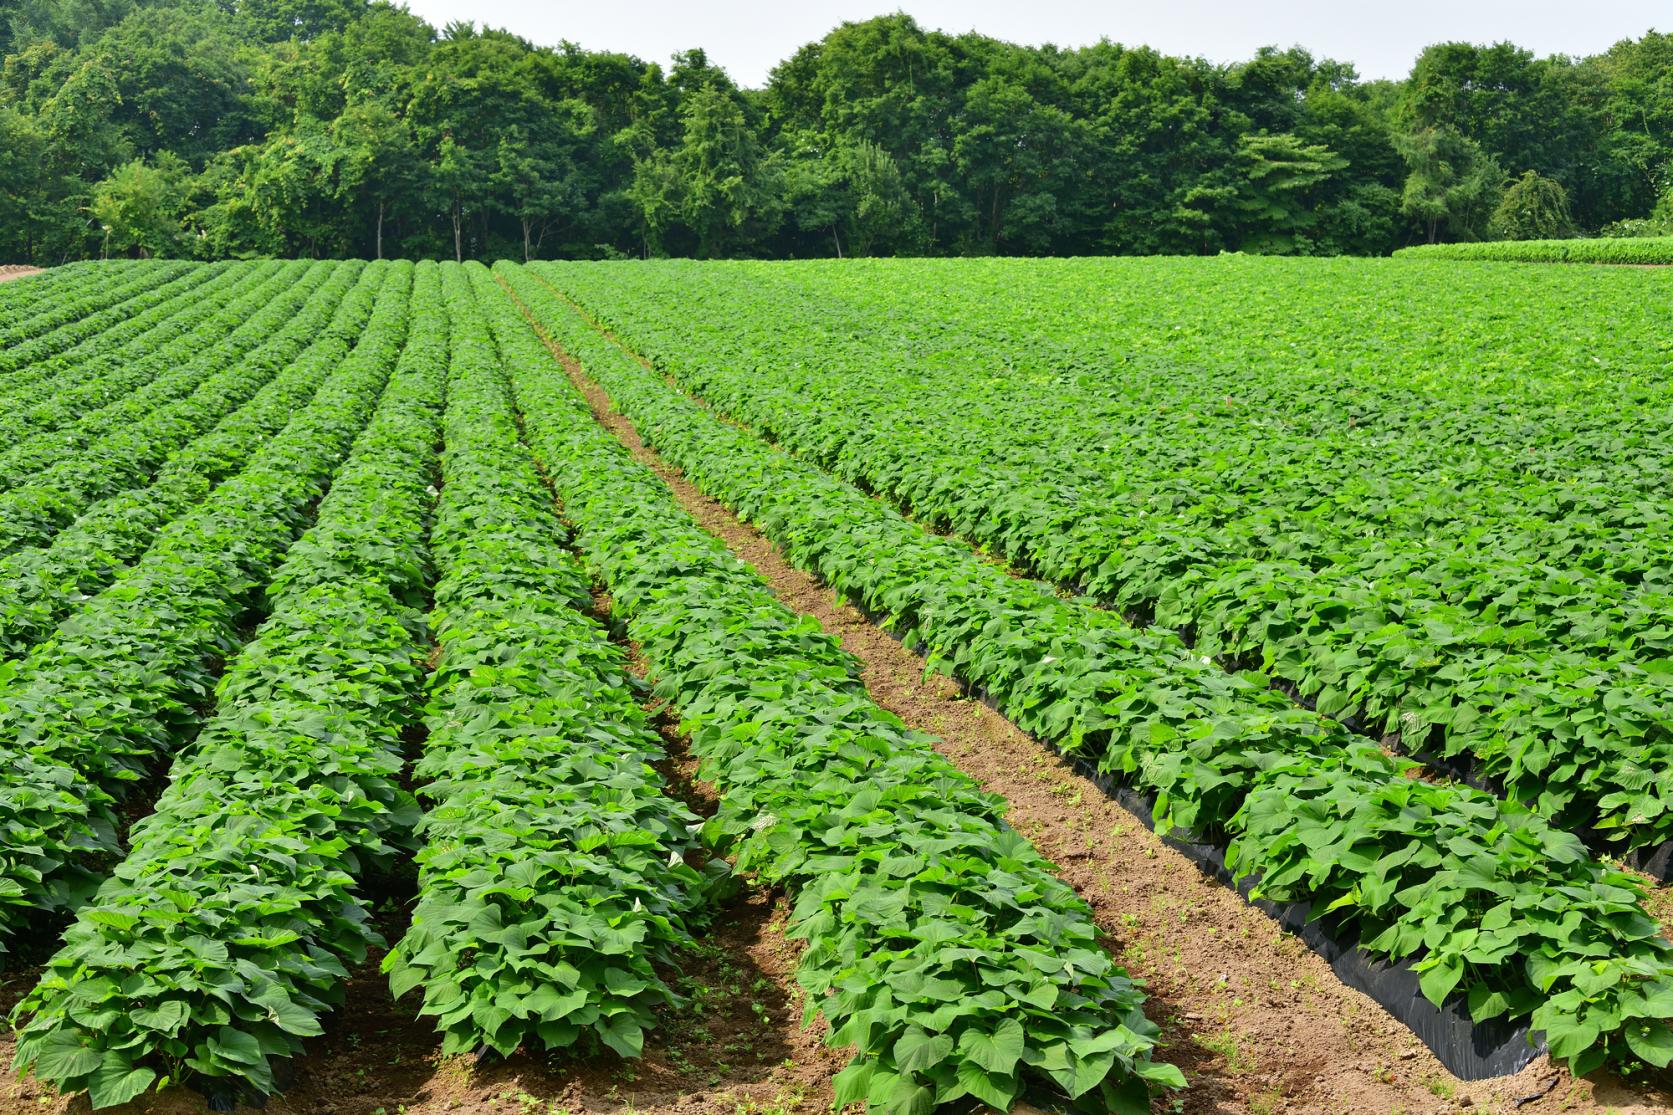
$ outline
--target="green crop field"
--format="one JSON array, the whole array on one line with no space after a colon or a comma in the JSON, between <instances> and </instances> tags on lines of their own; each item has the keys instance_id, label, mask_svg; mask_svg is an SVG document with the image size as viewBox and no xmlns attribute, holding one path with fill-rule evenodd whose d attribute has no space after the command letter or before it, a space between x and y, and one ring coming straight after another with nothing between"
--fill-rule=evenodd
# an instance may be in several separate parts
<instances>
[{"instance_id":1,"label":"green crop field","mask_svg":"<svg viewBox=\"0 0 1673 1115\"><path fill-rule=\"evenodd\" d=\"M1354 1093L1365 1110L1392 1110L1464 1088L1393 1018L1176 849L1210 847L1250 897L1285 904L1463 1025L1501 1026L1527 1055L1548 1049L1571 1108L1605 1087L1655 1109L1673 1053L1673 959L1665 867L1673 826L1673 279L1659 270L1509 266L1416 256L1384 260L1244 258L593 263L127 262L73 265L0 285L0 978L18 1075L0 1111L182 1102L286 1111L880 1111L1333 1111L1345 1092L1314 1063L1353 1050L1376 1065ZM1114 792L1175 843L1093 819ZM998 754L968 744L982 701L1013 728ZM1530 1088L1477 1081L1485 1109Z\"/></svg>"}]
</instances>

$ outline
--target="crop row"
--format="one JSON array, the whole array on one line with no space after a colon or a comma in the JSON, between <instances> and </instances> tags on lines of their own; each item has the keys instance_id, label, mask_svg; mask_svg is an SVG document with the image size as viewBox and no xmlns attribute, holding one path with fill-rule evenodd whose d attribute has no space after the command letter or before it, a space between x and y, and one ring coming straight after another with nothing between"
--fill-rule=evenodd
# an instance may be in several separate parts
<instances>
[{"instance_id":1,"label":"crop row","mask_svg":"<svg viewBox=\"0 0 1673 1115\"><path fill-rule=\"evenodd\" d=\"M613 294L606 273L569 267L545 272L589 291L589 305L620 325L687 389L792 451L1038 574L1185 632L1201 652L1265 670L1322 712L1402 741L1409 750L1469 763L1478 777L1576 830L1598 829L1631 847L1673 838L1673 785L1653 774L1673 759L1673 719L1668 706L1673 515L1665 493L1642 491L1580 459L1559 479L1514 480L1515 456L1489 443L1462 450L1411 445L1407 429L1376 431L1393 419L1380 408L1359 415L1368 434L1289 429L1314 419L1264 395L1265 386L1174 368L1199 398L1141 376L1130 403L1067 387L1059 398L1026 379L932 373L933 389L918 389L924 370L884 350L815 334L804 348L772 335L786 311L740 305L718 322L633 275ZM1644 443L1647 453L1664 452L1666 406L1596 417L1600 447ZM1252 429L1247 447L1217 444L1221 427ZM1272 406L1283 418L1268 424L1220 414L1268 414ZM1390 508L1433 509L1401 526ZM1454 501L1451 473L1473 509ZM1645 485L1668 471L1642 468Z\"/></svg>"},{"instance_id":2,"label":"crop row","mask_svg":"<svg viewBox=\"0 0 1673 1115\"><path fill-rule=\"evenodd\" d=\"M266 336L247 353L227 365L218 363L219 348L188 365L197 386L172 403L137 392L122 418L80 451L68 454L22 484L0 494L0 554L43 543L98 500L132 487L146 485L170 454L196 438L247 401L308 347L323 345L346 350L365 323L384 273L347 266L336 269L299 309L283 297L251 318L249 324L266 328Z\"/></svg>"},{"instance_id":3,"label":"crop row","mask_svg":"<svg viewBox=\"0 0 1673 1115\"><path fill-rule=\"evenodd\" d=\"M855 1045L856 1059L836 1078L838 1104L865 1099L881 1110L907 1112L972 1099L1007 1109L1028 1087L1049 1087L1087 1110L1147 1111L1149 1085L1182 1086L1177 1068L1151 1060L1157 1030L1143 1017L1143 995L1098 946L1091 913L1023 838L1002 824L1003 805L940 757L932 742L871 703L850 658L815 623L784 608L760 579L682 512L667 489L592 420L580 396L506 302L485 302L511 373L527 434L577 533L577 541L610 590L615 613L642 649L661 695L673 703L722 801L704 836L745 870L787 887L794 899L791 932L808 942L797 968L809 1007L829 1020L833 1046ZM537 295L525 271L505 271L522 297Z\"/></svg>"},{"instance_id":4,"label":"crop row","mask_svg":"<svg viewBox=\"0 0 1673 1115\"><path fill-rule=\"evenodd\" d=\"M130 265L104 272L84 267L78 270L53 269L45 273L49 281L33 285L9 283L0 292L0 312L5 314L6 325L0 328L0 346L7 350L94 313L117 306L134 296L168 284L188 272L189 264L170 261L144 266Z\"/></svg>"},{"instance_id":5,"label":"crop row","mask_svg":"<svg viewBox=\"0 0 1673 1115\"><path fill-rule=\"evenodd\" d=\"M1282 541L1285 555L1315 562L1414 536L1433 546L1493 540L1456 555L1561 557L1579 525L1629 522L1667 493L1668 475L1625 447L1665 460L1666 417L1654 405L1669 389L1652 370L1663 343L1629 333L1586 349L1558 337L1534 364L1473 317L1404 323L1421 337L1444 329L1476 340L1476 366L1428 368L1421 349L1385 366L1376 347L1346 368L1319 372L1286 351L1308 339L1284 335L1285 345L1251 346L1265 364L1249 367L1231 359L1198 365L1100 350L1102 319L1056 307L1059 319L1027 320L1024 307L1010 307L1033 328L1088 334L1038 336L985 312L994 293L958 273L941 299L915 309L898 276L823 270L704 275L717 281L683 303L665 272L632 273L566 265L560 272L603 315L632 323L631 336L673 372L713 380L717 393L736 393L738 368L771 369L764 385L859 409L818 415L822 437L844 424L866 434L866 416L901 422L910 438L925 424L958 434L983 426L990 442L984 461L1013 467L1050 461L1065 492L1104 491L1098 529L1120 526L1129 549L1152 542L1132 513L1142 511L1197 543L1203 555L1243 552L1246 533L1266 514L1265 542ZM1365 313L1355 296L1411 297L1403 286L1366 280L1427 274L1418 268L1367 269L1342 277L1330 294ZM1399 348L1385 312L1356 322L1357 335L1319 333L1332 344ZM1641 570L1635 538L1592 559ZM1088 265L1081 285L1061 292L1086 301L1100 272ZM1231 343L1236 336L1211 319L1200 340ZM1506 576L1538 574L1538 560L1495 568ZM1248 286L1301 278L1261 273L1243 277ZM902 398L903 376L924 382L931 390ZM1297 292L1295 314L1326 310ZM1494 379L1500 364L1522 372L1508 385ZM1139 343L1129 331L1110 329L1110 343ZM1531 335L1542 324L1537 303L1527 309ZM1215 295L1239 294L1237 286L1215 284ZM1485 292L1513 303L1516 290ZM1206 286L1218 268L1199 268ZM1613 309L1602 290L1591 301ZM1200 299L1181 304L1208 314ZM1494 352L1483 367L1479 345Z\"/></svg>"},{"instance_id":6,"label":"crop row","mask_svg":"<svg viewBox=\"0 0 1673 1115\"><path fill-rule=\"evenodd\" d=\"M1395 257L1426 260L1531 262L1546 263L1561 262L1648 265L1673 265L1673 236L1654 237L1566 239L1478 242L1421 245L1396 250Z\"/></svg>"},{"instance_id":7,"label":"crop row","mask_svg":"<svg viewBox=\"0 0 1673 1115\"><path fill-rule=\"evenodd\" d=\"M217 690L217 708L192 749L177 756L156 811L135 827L131 852L78 917L32 993L22 1003L18 1063L68 1092L88 1090L94 1107L109 1106L189 1077L223 1079L265 1093L274 1089L272 1058L294 1056L341 997L348 971L377 939L356 882L374 863L390 861L417 811L396 780L403 762L402 737L420 687L429 568L424 539L434 496L438 423L446 375L446 321L440 314L435 265L420 265L408 304L412 264L396 264L388 278L360 361L373 382L394 362L389 385L320 504L317 522L291 549L267 590L273 612L230 665ZM355 426L376 386L338 399L344 429Z\"/></svg>"},{"instance_id":8,"label":"crop row","mask_svg":"<svg viewBox=\"0 0 1673 1115\"><path fill-rule=\"evenodd\" d=\"M0 486L9 488L113 427L113 417L141 413L148 400L164 401L188 390L214 365L206 357L232 358L255 342L248 332L236 340L227 333L275 302L287 303L292 310L326 279L325 269L278 265L229 272L198 298L119 344L116 339L77 359L64 358L62 376L34 389L39 398L11 398L0 416L0 432L7 447L0 455Z\"/></svg>"},{"instance_id":9,"label":"crop row","mask_svg":"<svg viewBox=\"0 0 1673 1115\"><path fill-rule=\"evenodd\" d=\"M22 279L0 283L0 312L17 322L43 312L50 312L55 303L55 296L77 290L93 273L106 272L101 281L105 283L146 267L147 261L80 261L49 269Z\"/></svg>"},{"instance_id":10,"label":"crop row","mask_svg":"<svg viewBox=\"0 0 1673 1115\"><path fill-rule=\"evenodd\" d=\"M42 427L42 423L26 416L33 408L55 402L60 394L93 378L119 370L128 355L143 355L155 347L159 339L178 335L182 329L219 304L220 298L255 279L279 271L279 263L242 268L226 265L197 270L170 298L123 318L80 343L39 360L0 379L0 415L4 415L7 435L16 437Z\"/></svg>"},{"instance_id":11,"label":"crop row","mask_svg":"<svg viewBox=\"0 0 1673 1115\"><path fill-rule=\"evenodd\" d=\"M700 487L757 525L792 559L876 614L938 667L988 695L1022 728L1154 797L1159 830L1175 827L1227 843L1231 869L1272 899L1309 902L1339 933L1377 954L1416 960L1424 991L1437 1005L1457 993L1476 1017L1528 1017L1556 1054L1584 1073L1609 1058L1667 1064L1673 1053L1673 951L1642 906L1643 892L1631 877L1596 864L1577 839L1524 807L1466 787L1411 779L1403 763L1248 678L1218 669L1164 633L1130 627L1114 613L1061 597L1047 585L1008 575L956 542L936 537L872 497L716 418L597 334L530 270L502 265L504 274L548 330L581 361L650 442Z\"/></svg>"},{"instance_id":12,"label":"crop row","mask_svg":"<svg viewBox=\"0 0 1673 1115\"><path fill-rule=\"evenodd\" d=\"M396 995L422 987L421 1013L433 1017L444 1035L443 1052L608 1046L624 1057L638 1056L654 1007L673 1000L656 967L691 942L683 921L702 897L701 878L684 860L693 849L696 818L670 797L650 763L661 756L658 739L645 723L623 654L588 616L588 578L564 547L564 533L519 434L499 358L463 269L448 267L446 297L452 329L443 486L432 541L439 576L432 622L441 651L430 684L427 743L415 771L428 809L420 825L419 894L410 929L384 960Z\"/></svg>"},{"instance_id":13,"label":"crop row","mask_svg":"<svg viewBox=\"0 0 1673 1115\"><path fill-rule=\"evenodd\" d=\"M8 426L20 440L0 455L0 489L13 489L73 455L84 452L204 386L207 378L236 364L273 339L275 332L300 313L313 317L329 311L356 277L323 264L295 265L252 272L213 298L206 298L127 345L71 367L75 382L17 413Z\"/></svg>"},{"instance_id":14,"label":"crop row","mask_svg":"<svg viewBox=\"0 0 1673 1115\"><path fill-rule=\"evenodd\" d=\"M158 530L208 497L217 485L243 468L264 443L302 409L335 367L319 359L290 362L247 403L204 434L170 455L148 487L130 489L100 500L44 545L25 548L0 558L0 653L15 657L45 638L80 601L103 590L150 545Z\"/></svg>"},{"instance_id":15,"label":"crop row","mask_svg":"<svg viewBox=\"0 0 1673 1115\"><path fill-rule=\"evenodd\" d=\"M209 499L165 528L142 559L60 625L53 638L5 666L0 710L0 936L8 935L34 909L74 908L98 879L88 857L116 850L116 801L153 761L196 734L214 685L218 662L236 650L241 626L262 609L262 591L381 394L399 339L406 298L403 284L383 288L377 282L356 287L349 297L376 301L369 324L352 348L339 333L328 333L298 358L337 367L329 380L279 436L268 442L242 472L216 489ZM392 267L383 263L370 268L379 279L388 278Z\"/></svg>"},{"instance_id":16,"label":"crop row","mask_svg":"<svg viewBox=\"0 0 1673 1115\"><path fill-rule=\"evenodd\" d=\"M12 321L0 330L0 376L16 375L17 371L90 338L152 306L174 302L223 269L225 265L206 268L166 261L150 268L129 270L114 277L94 270L80 272L68 289L59 289L51 303L40 312Z\"/></svg>"}]
</instances>

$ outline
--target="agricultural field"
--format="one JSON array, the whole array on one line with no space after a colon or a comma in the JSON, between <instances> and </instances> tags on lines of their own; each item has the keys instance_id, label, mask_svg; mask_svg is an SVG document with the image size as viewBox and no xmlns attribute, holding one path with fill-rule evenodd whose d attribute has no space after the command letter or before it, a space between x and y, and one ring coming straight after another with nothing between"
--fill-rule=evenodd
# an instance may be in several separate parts
<instances>
[{"instance_id":1,"label":"agricultural field","mask_svg":"<svg viewBox=\"0 0 1673 1115\"><path fill-rule=\"evenodd\" d=\"M1673 416L1666 272L1429 260L1293 260L1197 259L424 264L419 262L83 263L0 284L0 995L11 1024L0 1110L542 1113L1522 1111L1666 1111L1673 1049Z\"/></svg>"}]
</instances>

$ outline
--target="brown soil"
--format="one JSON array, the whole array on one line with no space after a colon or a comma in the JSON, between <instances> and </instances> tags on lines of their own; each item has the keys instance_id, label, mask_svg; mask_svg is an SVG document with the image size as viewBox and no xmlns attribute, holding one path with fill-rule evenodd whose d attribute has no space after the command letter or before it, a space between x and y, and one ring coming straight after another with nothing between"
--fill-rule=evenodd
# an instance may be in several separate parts
<instances>
[{"instance_id":1,"label":"brown soil","mask_svg":"<svg viewBox=\"0 0 1673 1115\"><path fill-rule=\"evenodd\" d=\"M814 617L862 662L865 683L879 704L940 739L941 751L988 789L1010 801L1009 820L1059 866L1059 873L1091 904L1113 954L1148 987L1150 1016L1164 1026L1165 1056L1183 1068L1191 1085L1178 1106L1159 1100L1157 1112L1292 1112L1611 1111L1623 1114L1673 1111L1673 1094L1640 1089L1607 1075L1578 1081L1543 1057L1514 1077L1468 1083L1453 1078L1415 1037L1367 997L1342 985L1324 961L1167 845L1055 754L981 703L964 697L949 678L926 675L926 663L812 576L790 565L764 535L703 494L651 449L566 352L552 348L599 421L662 478L688 512L766 579L786 605Z\"/></svg>"},{"instance_id":2,"label":"brown soil","mask_svg":"<svg viewBox=\"0 0 1673 1115\"><path fill-rule=\"evenodd\" d=\"M824 1048L817 1029L804 1029L792 973L796 951L781 930L788 909L773 896L747 890L718 909L700 948L670 980L687 1003L667 1013L646 1043L645 1058L632 1064L607 1053L578 1063L559 1055L519 1055L478 1066L470 1056L442 1057L433 1026L415 1017L416 993L398 1003L391 999L375 955L353 972L344 1005L328 1020L327 1034L309 1043L307 1054L293 1062L294 1080L264 1106L269 1115L427 1115L448 1111L468 1115L548 1115L635 1111L648 1115L699 1115L703 1113L822 1111L830 1107L830 1080L846 1060ZM88 1109L85 1100L63 1100L32 1081L0 1076L0 1113L77 1114ZM184 1088L138 1100L121 1111L151 1115L195 1115L207 1109L205 1098ZM21 969L0 988L0 1007L9 1010L39 974ZM393 907L379 917L385 937L397 937L406 921L406 910ZM0 1042L0 1057L10 1064L12 1042L9 1032Z\"/></svg>"},{"instance_id":3,"label":"brown soil","mask_svg":"<svg viewBox=\"0 0 1673 1115\"><path fill-rule=\"evenodd\" d=\"M44 269L27 265L9 264L11 265L0 265L0 282L22 278L39 273Z\"/></svg>"}]
</instances>

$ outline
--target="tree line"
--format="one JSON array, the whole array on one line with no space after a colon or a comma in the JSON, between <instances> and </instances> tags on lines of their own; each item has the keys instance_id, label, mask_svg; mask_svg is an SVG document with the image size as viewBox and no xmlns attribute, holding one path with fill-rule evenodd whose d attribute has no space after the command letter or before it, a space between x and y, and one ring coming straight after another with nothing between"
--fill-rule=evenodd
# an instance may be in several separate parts
<instances>
[{"instance_id":1,"label":"tree line","mask_svg":"<svg viewBox=\"0 0 1673 1115\"><path fill-rule=\"evenodd\" d=\"M1673 231L1673 37L1652 32L1591 58L1541 57L1513 45L1438 44L1423 51L1405 81L1361 81L1351 65L1275 47L1229 65L1104 42L1071 51L926 30L904 13L843 25L782 61L763 89L741 89L698 48L659 63L564 43L551 48L461 22L437 29L402 8L365 0L0 0L0 259L46 263L102 255L602 258L647 255L794 257L884 254L1383 253L1412 242Z\"/></svg>"}]
</instances>

